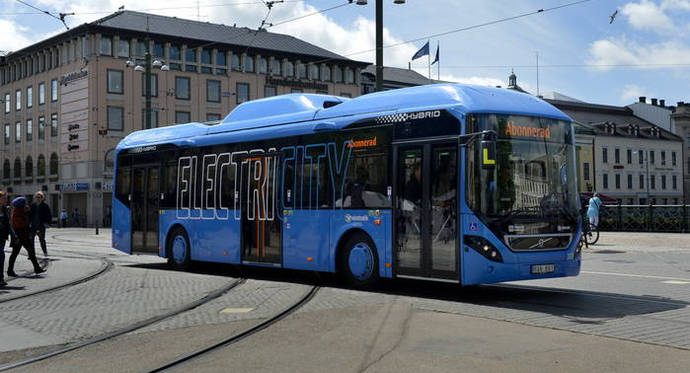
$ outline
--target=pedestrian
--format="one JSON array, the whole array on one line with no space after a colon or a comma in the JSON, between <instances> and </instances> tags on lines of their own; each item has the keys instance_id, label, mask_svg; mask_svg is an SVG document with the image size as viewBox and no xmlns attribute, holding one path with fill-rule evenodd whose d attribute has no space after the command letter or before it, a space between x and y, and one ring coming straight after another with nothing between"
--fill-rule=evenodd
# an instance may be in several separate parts
<instances>
[{"instance_id":1,"label":"pedestrian","mask_svg":"<svg viewBox=\"0 0 690 373\"><path fill-rule=\"evenodd\" d=\"M599 193L595 192L592 198L590 198L587 213L589 220L590 224L594 227L598 227L599 221L599 214L602 203L599 197Z\"/></svg>"},{"instance_id":2,"label":"pedestrian","mask_svg":"<svg viewBox=\"0 0 690 373\"><path fill-rule=\"evenodd\" d=\"M39 264L36 257L34 245L30 238L30 208L25 197L17 197L12 201L11 222L11 226L14 233L13 239L11 244L12 248L7 272L8 276L16 277L17 275L14 271L14 264L22 246L27 250L29 259L33 266L35 274L38 274L46 271Z\"/></svg>"},{"instance_id":3,"label":"pedestrian","mask_svg":"<svg viewBox=\"0 0 690 373\"><path fill-rule=\"evenodd\" d=\"M12 233L9 216L9 206L7 205L8 199L6 192L0 190L0 287L6 286L7 284L4 280L4 266L5 254L4 252L5 244Z\"/></svg>"},{"instance_id":4,"label":"pedestrian","mask_svg":"<svg viewBox=\"0 0 690 373\"><path fill-rule=\"evenodd\" d=\"M61 227L64 228L67 226L68 213L67 212L65 208L64 207L61 211L60 216Z\"/></svg>"},{"instance_id":5,"label":"pedestrian","mask_svg":"<svg viewBox=\"0 0 690 373\"><path fill-rule=\"evenodd\" d=\"M73 212L73 219L72 224L77 227L81 226L80 225L79 213L79 209L77 208L75 208Z\"/></svg>"},{"instance_id":6,"label":"pedestrian","mask_svg":"<svg viewBox=\"0 0 690 373\"><path fill-rule=\"evenodd\" d=\"M47 247L45 239L45 235L46 229L52 221L52 213L49 206L45 201L45 196L42 191L37 191L34 195L34 201L31 205L31 226L30 224L31 240L33 244L35 241L35 237L38 236L40 245L44 255L47 256Z\"/></svg>"}]
</instances>

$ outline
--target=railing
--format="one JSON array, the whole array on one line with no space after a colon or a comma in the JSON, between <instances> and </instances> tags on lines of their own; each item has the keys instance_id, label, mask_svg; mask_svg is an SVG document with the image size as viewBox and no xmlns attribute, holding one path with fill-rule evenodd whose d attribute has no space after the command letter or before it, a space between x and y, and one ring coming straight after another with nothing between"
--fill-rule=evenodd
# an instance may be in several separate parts
<instances>
[{"instance_id":1,"label":"railing","mask_svg":"<svg viewBox=\"0 0 690 373\"><path fill-rule=\"evenodd\" d=\"M646 231L653 232L690 232L690 205L620 205L603 205L600 211L600 223L599 228L603 231L619 231L642 232Z\"/></svg>"}]
</instances>

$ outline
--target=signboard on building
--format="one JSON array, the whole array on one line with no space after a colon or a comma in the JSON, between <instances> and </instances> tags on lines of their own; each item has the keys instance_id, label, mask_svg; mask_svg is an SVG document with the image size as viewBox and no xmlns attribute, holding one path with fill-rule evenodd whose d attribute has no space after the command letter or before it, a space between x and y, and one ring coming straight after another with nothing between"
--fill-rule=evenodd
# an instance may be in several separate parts
<instances>
[{"instance_id":1,"label":"signboard on building","mask_svg":"<svg viewBox=\"0 0 690 373\"><path fill-rule=\"evenodd\" d=\"M323 91L328 91L328 85L311 81L304 81L292 79L282 78L275 78L269 75L270 76L266 76L266 85L286 86L289 87L303 89L311 89Z\"/></svg>"},{"instance_id":2,"label":"signboard on building","mask_svg":"<svg viewBox=\"0 0 690 373\"><path fill-rule=\"evenodd\" d=\"M61 84L61 100L59 120L60 136L60 160L65 163L84 161L88 160L88 141L89 129L88 122L89 112L88 89L88 70L81 70L63 75L60 80Z\"/></svg>"},{"instance_id":3,"label":"signboard on building","mask_svg":"<svg viewBox=\"0 0 690 373\"><path fill-rule=\"evenodd\" d=\"M60 191L64 192L71 191L85 191L89 190L89 183L66 183L64 184L59 184L59 187Z\"/></svg>"}]
</instances>

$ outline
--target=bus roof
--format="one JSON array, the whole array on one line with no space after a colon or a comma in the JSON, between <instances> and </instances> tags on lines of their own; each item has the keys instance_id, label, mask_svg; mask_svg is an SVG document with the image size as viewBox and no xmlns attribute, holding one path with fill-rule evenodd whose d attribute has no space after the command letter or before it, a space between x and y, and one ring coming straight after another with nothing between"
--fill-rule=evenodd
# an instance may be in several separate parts
<instances>
[{"instance_id":1,"label":"bus roof","mask_svg":"<svg viewBox=\"0 0 690 373\"><path fill-rule=\"evenodd\" d=\"M452 108L461 113L491 113L536 116L571 121L567 115L541 99L527 94L506 89L456 84L435 84L431 85L406 88L364 95L353 99L329 95L309 94L290 94L260 99L243 103L236 108L218 124L212 126L201 123L192 123L158 128L134 132L121 141L117 148L127 148L168 142L183 143L190 138L215 134L246 133L256 130L268 138L279 135L295 135L313 132L313 121L329 120L337 129L364 118L398 113L437 109ZM280 126L281 131L265 131ZM287 126L293 131L286 133Z\"/></svg>"}]
</instances>

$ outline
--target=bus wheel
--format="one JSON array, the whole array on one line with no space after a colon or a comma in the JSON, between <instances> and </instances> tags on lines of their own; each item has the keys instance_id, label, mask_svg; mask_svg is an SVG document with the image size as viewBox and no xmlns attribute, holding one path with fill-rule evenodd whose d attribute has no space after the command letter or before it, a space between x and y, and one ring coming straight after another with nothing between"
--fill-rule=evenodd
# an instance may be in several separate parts
<instances>
[{"instance_id":1,"label":"bus wheel","mask_svg":"<svg viewBox=\"0 0 690 373\"><path fill-rule=\"evenodd\" d=\"M190 246L188 237L185 230L181 227L177 227L171 232L168 245L168 263L172 266L179 269L187 269L190 264Z\"/></svg>"},{"instance_id":2,"label":"bus wheel","mask_svg":"<svg viewBox=\"0 0 690 373\"><path fill-rule=\"evenodd\" d=\"M355 233L349 237L343 246L340 251L340 263L339 267L341 277L350 285L357 287L367 287L376 283L379 277L378 268L378 260L375 246L371 240L366 234L360 233Z\"/></svg>"}]
</instances>

